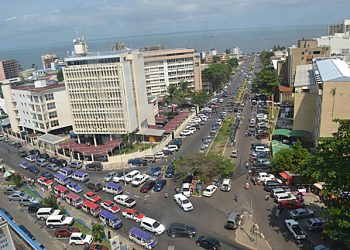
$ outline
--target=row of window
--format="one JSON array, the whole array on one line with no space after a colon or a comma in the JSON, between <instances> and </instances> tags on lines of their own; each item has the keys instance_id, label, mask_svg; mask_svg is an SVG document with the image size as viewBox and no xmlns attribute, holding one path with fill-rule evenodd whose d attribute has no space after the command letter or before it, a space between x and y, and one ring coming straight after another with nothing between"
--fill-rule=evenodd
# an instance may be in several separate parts
<instances>
[{"instance_id":1,"label":"row of window","mask_svg":"<svg viewBox=\"0 0 350 250\"><path fill-rule=\"evenodd\" d=\"M88 70L84 69L86 70L78 69L80 70L70 69L66 69L65 72L65 77L69 80L76 78L88 78L107 77L111 77L115 78L119 76L118 75L117 67L113 66L106 69L96 68L90 69Z\"/></svg>"},{"instance_id":2,"label":"row of window","mask_svg":"<svg viewBox=\"0 0 350 250\"><path fill-rule=\"evenodd\" d=\"M115 112L115 110L108 112L104 110L104 112L93 112L85 113L77 112L73 112L73 116L75 120L80 120L78 119L85 120L100 120L104 121L119 120L124 120L124 114L122 111L118 112Z\"/></svg>"},{"instance_id":3,"label":"row of window","mask_svg":"<svg viewBox=\"0 0 350 250\"><path fill-rule=\"evenodd\" d=\"M100 81L93 80L89 80L85 79L83 80L77 80L75 81L71 80L67 80L66 83L67 86L69 91L78 90L76 91L85 90L95 90L93 89L101 90L103 89L111 91L115 90L120 88L120 82L115 79L113 80L98 80Z\"/></svg>"}]
</instances>

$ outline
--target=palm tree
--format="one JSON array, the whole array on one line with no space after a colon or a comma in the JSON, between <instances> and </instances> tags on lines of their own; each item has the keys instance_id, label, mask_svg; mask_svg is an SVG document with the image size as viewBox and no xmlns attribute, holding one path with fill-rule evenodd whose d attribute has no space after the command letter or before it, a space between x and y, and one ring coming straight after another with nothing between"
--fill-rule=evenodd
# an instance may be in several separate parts
<instances>
[{"instance_id":1,"label":"palm tree","mask_svg":"<svg viewBox=\"0 0 350 250\"><path fill-rule=\"evenodd\" d=\"M100 244L103 240L105 236L104 227L100 222L94 222L96 223L92 223L92 235L95 242L100 242Z\"/></svg>"},{"instance_id":2,"label":"palm tree","mask_svg":"<svg viewBox=\"0 0 350 250\"><path fill-rule=\"evenodd\" d=\"M45 197L42 201L41 203L45 206L50 207L56 209L57 209L59 205L57 199L57 198L52 195L48 196L50 197Z\"/></svg>"},{"instance_id":3,"label":"palm tree","mask_svg":"<svg viewBox=\"0 0 350 250\"><path fill-rule=\"evenodd\" d=\"M166 98L168 102L174 103L177 98L178 94L177 92L178 92L177 86L173 84L170 84L167 89L167 94L168 94Z\"/></svg>"}]
</instances>

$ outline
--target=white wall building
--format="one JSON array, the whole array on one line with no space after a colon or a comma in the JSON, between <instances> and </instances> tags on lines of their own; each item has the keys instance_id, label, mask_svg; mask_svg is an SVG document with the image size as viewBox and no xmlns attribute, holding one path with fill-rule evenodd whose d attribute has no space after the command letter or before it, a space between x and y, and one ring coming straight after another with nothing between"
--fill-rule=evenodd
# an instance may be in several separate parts
<instances>
[{"instance_id":1,"label":"white wall building","mask_svg":"<svg viewBox=\"0 0 350 250\"><path fill-rule=\"evenodd\" d=\"M92 134L96 145L95 134L103 135L124 134L133 132L140 128L147 127L148 107L148 102L146 92L143 58L140 53L131 50L119 51L113 51L105 53L89 53L84 40L75 41L75 54L64 59L67 65L63 70L65 82L68 94L73 117L73 129L76 134Z\"/></svg>"},{"instance_id":2,"label":"white wall building","mask_svg":"<svg viewBox=\"0 0 350 250\"><path fill-rule=\"evenodd\" d=\"M241 53L241 51L239 47L233 47L232 50L232 54L235 55L239 56Z\"/></svg>"},{"instance_id":3,"label":"white wall building","mask_svg":"<svg viewBox=\"0 0 350 250\"><path fill-rule=\"evenodd\" d=\"M12 86L10 81L2 82L2 89L11 125L11 129L15 132L26 130L31 130L35 132L47 133L51 131L71 126L72 124L72 118L66 90L64 84L52 84L48 85L45 80L39 80L32 84L28 85Z\"/></svg>"}]
</instances>

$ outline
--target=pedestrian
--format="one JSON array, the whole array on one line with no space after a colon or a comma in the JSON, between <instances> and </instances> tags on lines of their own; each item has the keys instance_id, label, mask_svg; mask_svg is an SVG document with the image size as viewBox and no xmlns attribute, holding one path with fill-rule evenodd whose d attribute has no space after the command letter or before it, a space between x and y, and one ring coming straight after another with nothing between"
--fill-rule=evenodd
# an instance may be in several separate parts
<instances>
[{"instance_id":1,"label":"pedestrian","mask_svg":"<svg viewBox=\"0 0 350 250\"><path fill-rule=\"evenodd\" d=\"M41 187L42 192L44 195L45 191L45 188L43 187Z\"/></svg>"},{"instance_id":2,"label":"pedestrian","mask_svg":"<svg viewBox=\"0 0 350 250\"><path fill-rule=\"evenodd\" d=\"M108 230L108 239L111 239L111 232L112 231Z\"/></svg>"},{"instance_id":3,"label":"pedestrian","mask_svg":"<svg viewBox=\"0 0 350 250\"><path fill-rule=\"evenodd\" d=\"M275 215L278 219L279 218L280 212L279 208L278 210L277 208Z\"/></svg>"},{"instance_id":4,"label":"pedestrian","mask_svg":"<svg viewBox=\"0 0 350 250\"><path fill-rule=\"evenodd\" d=\"M236 193L234 196L234 200L237 202L238 201L238 197Z\"/></svg>"},{"instance_id":5,"label":"pedestrian","mask_svg":"<svg viewBox=\"0 0 350 250\"><path fill-rule=\"evenodd\" d=\"M267 194L266 193L265 198L266 201L269 200L269 194Z\"/></svg>"},{"instance_id":6,"label":"pedestrian","mask_svg":"<svg viewBox=\"0 0 350 250\"><path fill-rule=\"evenodd\" d=\"M168 197L168 193L166 192L163 194L165 195L165 199L169 198Z\"/></svg>"}]
</instances>

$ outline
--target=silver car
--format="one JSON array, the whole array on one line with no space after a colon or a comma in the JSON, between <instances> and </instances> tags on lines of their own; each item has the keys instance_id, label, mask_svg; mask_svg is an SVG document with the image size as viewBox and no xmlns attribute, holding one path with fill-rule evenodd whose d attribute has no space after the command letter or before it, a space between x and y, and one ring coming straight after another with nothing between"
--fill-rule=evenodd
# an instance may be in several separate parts
<instances>
[{"instance_id":1,"label":"silver car","mask_svg":"<svg viewBox=\"0 0 350 250\"><path fill-rule=\"evenodd\" d=\"M21 201L20 199L20 206L28 206L36 203L40 203L40 200L37 199L33 197L29 196L28 197L24 197Z\"/></svg>"},{"instance_id":2,"label":"silver car","mask_svg":"<svg viewBox=\"0 0 350 250\"><path fill-rule=\"evenodd\" d=\"M8 196L8 200L11 201L19 201L25 198L27 198L30 196L28 195L23 192L17 191Z\"/></svg>"}]
</instances>

